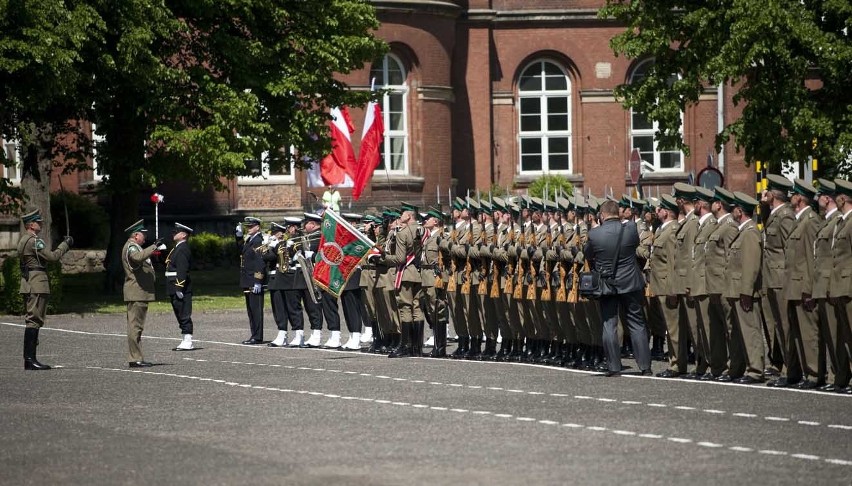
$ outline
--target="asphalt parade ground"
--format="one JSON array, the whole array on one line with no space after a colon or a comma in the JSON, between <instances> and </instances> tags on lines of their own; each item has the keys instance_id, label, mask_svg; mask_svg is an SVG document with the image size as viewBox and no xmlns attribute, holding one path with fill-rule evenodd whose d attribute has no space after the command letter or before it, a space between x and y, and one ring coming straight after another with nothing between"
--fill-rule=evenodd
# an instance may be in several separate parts
<instances>
[{"instance_id":1,"label":"asphalt parade ground","mask_svg":"<svg viewBox=\"0 0 852 486\"><path fill-rule=\"evenodd\" d=\"M111 484L278 484L282 485L589 484L852 484L852 397L816 392L633 376L635 364L621 377L607 378L595 373L524 364L421 359L394 359L355 352L238 345L248 337L247 317L237 311L195 314L196 351L172 352L179 341L179 331L171 314L149 314L143 340L144 357L157 365L146 369L128 369L124 315L50 315L40 337L38 360L60 368L40 373L22 370L22 317L0 316L0 484ZM268 311L265 338L272 339L276 331ZM661 371L663 363L654 362L654 372Z\"/></svg>"}]
</instances>

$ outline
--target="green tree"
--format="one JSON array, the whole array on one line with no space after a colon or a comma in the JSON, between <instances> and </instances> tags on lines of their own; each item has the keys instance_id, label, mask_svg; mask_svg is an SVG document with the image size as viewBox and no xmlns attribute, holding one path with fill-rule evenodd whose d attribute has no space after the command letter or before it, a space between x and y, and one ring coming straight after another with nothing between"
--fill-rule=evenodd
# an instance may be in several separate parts
<instances>
[{"instance_id":1,"label":"green tree","mask_svg":"<svg viewBox=\"0 0 852 486\"><path fill-rule=\"evenodd\" d=\"M600 18L613 18L626 26L626 30L612 39L611 46L616 54L638 59L653 58L656 62L645 77L631 84L619 86L615 93L629 106L645 113L659 124L658 140L665 146L689 151L678 133L683 107L696 103L704 87L722 84L734 89L733 102L743 105L742 116L730 123L716 138L717 148L732 139L737 150L744 150L746 162L767 161L777 170L782 161L803 161L810 155L822 160L825 174L852 173L852 44L849 30L852 26L852 4L845 0L607 0L607 5L598 12Z\"/></svg>"},{"instance_id":2,"label":"green tree","mask_svg":"<svg viewBox=\"0 0 852 486\"><path fill-rule=\"evenodd\" d=\"M561 175L548 174L537 178L532 182L528 188L528 195L535 197L546 198L551 201L560 196L565 197L570 197L573 193L573 186L569 180Z\"/></svg>"}]
</instances>

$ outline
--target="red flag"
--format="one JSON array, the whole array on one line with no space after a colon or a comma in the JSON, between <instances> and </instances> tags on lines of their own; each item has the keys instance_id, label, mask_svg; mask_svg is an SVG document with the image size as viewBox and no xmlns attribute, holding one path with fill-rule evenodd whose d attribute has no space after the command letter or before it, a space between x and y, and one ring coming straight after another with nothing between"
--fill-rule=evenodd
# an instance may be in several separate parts
<instances>
[{"instance_id":1,"label":"red flag","mask_svg":"<svg viewBox=\"0 0 852 486\"><path fill-rule=\"evenodd\" d=\"M356 175L354 179L354 185L352 196L354 200L358 200L371 177L381 158L381 145L384 139L384 129L382 112L380 105L371 101L366 110L365 122L363 130Z\"/></svg>"},{"instance_id":2,"label":"red flag","mask_svg":"<svg viewBox=\"0 0 852 486\"><path fill-rule=\"evenodd\" d=\"M350 187L355 177L356 161L353 147L351 141L351 133L355 132L348 109L345 105L342 109L335 107L329 112L333 119L329 123L331 134L332 152L320 162L321 177L324 185L335 185L341 187Z\"/></svg>"}]
</instances>

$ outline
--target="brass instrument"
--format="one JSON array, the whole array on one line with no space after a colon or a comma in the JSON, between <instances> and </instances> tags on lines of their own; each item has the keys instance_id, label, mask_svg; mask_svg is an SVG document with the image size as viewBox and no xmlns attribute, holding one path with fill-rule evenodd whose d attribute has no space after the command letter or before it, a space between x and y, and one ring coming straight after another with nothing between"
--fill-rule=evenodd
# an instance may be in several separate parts
<instances>
[{"instance_id":1,"label":"brass instrument","mask_svg":"<svg viewBox=\"0 0 852 486\"><path fill-rule=\"evenodd\" d=\"M450 273L446 287L446 292L455 292L456 290L457 284L455 276L457 271L456 259L451 256L450 257L451 260ZM457 244L457 232L454 226L450 233L450 240L453 244Z\"/></svg>"}]
</instances>

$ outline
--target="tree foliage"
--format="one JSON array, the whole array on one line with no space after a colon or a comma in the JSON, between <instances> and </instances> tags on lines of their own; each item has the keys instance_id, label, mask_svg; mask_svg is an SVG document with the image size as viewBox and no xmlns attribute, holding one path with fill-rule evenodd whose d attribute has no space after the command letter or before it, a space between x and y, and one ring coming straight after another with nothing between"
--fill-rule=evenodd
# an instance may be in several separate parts
<instances>
[{"instance_id":1,"label":"tree foliage","mask_svg":"<svg viewBox=\"0 0 852 486\"><path fill-rule=\"evenodd\" d=\"M704 88L722 83L734 89L733 102L743 106L742 116L730 123L716 138L717 149L732 138L738 151L743 148L747 164L760 159L776 166L783 161L805 160L810 154L822 161L827 173L852 173L852 45L849 37L852 26L852 4L847 0L609 0L598 16L617 19L626 25L626 31L610 40L615 54L637 59L653 58L656 62L645 77L631 84L619 86L615 92L627 105L645 113L659 124L658 140L664 145L688 150L678 132L684 107L696 103Z\"/></svg>"},{"instance_id":2,"label":"tree foliage","mask_svg":"<svg viewBox=\"0 0 852 486\"><path fill-rule=\"evenodd\" d=\"M553 202L557 196L570 197L573 193L573 185L566 177L556 174L548 174L536 178L528 187L528 193L530 196L546 198Z\"/></svg>"}]
</instances>

